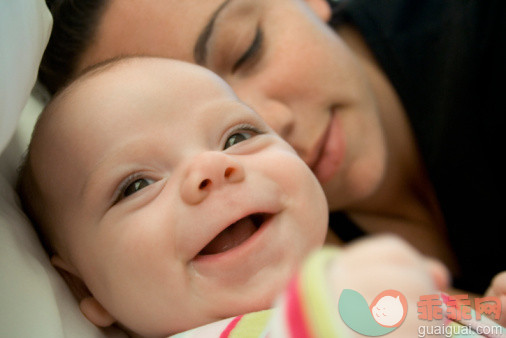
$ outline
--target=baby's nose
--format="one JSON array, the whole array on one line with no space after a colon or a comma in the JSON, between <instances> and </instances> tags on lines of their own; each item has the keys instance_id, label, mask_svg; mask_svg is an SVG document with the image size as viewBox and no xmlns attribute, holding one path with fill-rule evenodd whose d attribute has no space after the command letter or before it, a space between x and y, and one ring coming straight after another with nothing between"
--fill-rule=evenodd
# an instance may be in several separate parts
<instances>
[{"instance_id":1,"label":"baby's nose","mask_svg":"<svg viewBox=\"0 0 506 338\"><path fill-rule=\"evenodd\" d=\"M213 152L202 153L194 157L186 169L180 188L181 198L187 203L192 205L200 203L205 200L208 195L214 190L219 188L226 184L237 183L243 181L245 177L245 172L243 166L237 161L229 155L219 152Z\"/></svg>"}]
</instances>

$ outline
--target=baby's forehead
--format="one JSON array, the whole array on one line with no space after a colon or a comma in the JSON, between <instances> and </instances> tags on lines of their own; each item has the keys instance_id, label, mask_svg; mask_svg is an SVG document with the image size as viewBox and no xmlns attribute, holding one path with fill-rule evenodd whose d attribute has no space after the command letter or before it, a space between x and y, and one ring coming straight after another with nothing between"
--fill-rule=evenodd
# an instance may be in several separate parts
<instances>
[{"instance_id":1,"label":"baby's forehead","mask_svg":"<svg viewBox=\"0 0 506 338\"><path fill-rule=\"evenodd\" d=\"M155 81L158 79L163 79L173 85L171 89L176 89L181 82L198 79L206 81L206 85L213 84L217 86L229 87L221 78L209 70L198 65L178 60L160 57L142 56L128 56L107 60L86 69L71 83L69 87L78 87L79 84L86 83L93 83L98 81L102 78L127 77L131 80Z\"/></svg>"},{"instance_id":2,"label":"baby's forehead","mask_svg":"<svg viewBox=\"0 0 506 338\"><path fill-rule=\"evenodd\" d=\"M129 57L103 63L86 71L56 95L44 112L38 128L47 131L41 134L51 138L55 141L75 143L77 138L91 127L112 126L116 121L126 124L141 112L144 119L148 117L156 123L162 119L183 119L188 123L187 114L203 110L203 106L213 104L218 101L240 104L234 92L222 79L210 71L199 66L176 60L148 57Z\"/></svg>"},{"instance_id":3,"label":"baby's forehead","mask_svg":"<svg viewBox=\"0 0 506 338\"><path fill-rule=\"evenodd\" d=\"M163 88L164 94L176 94L171 96L174 101L183 100L183 95L177 95L178 93L185 94L192 90L197 96L200 90L226 92L235 98L235 93L224 81L215 74L200 66L181 61L164 58L141 56L143 57L125 57L117 59L112 59L96 65L86 70L72 81L57 94L47 107L46 112L47 117L61 117L61 113L66 117L70 117L73 111L78 110L76 105L92 102L101 94L114 91L119 94L123 91L125 100L132 99L126 94L135 86L141 93L145 88L143 84L152 88Z\"/></svg>"},{"instance_id":4,"label":"baby's forehead","mask_svg":"<svg viewBox=\"0 0 506 338\"><path fill-rule=\"evenodd\" d=\"M91 101L103 92L119 94L125 93L124 99L128 100L139 96L134 94L131 98L125 94L133 90L147 96L156 92L164 95L169 95L174 102L185 100L190 92L192 96L201 96L212 92L217 96L225 95L236 100L237 96L225 81L213 72L201 66L182 61L165 58L143 56L139 57L125 57L104 62L87 69L62 91L61 97L68 100L78 96L87 95Z\"/></svg>"}]
</instances>

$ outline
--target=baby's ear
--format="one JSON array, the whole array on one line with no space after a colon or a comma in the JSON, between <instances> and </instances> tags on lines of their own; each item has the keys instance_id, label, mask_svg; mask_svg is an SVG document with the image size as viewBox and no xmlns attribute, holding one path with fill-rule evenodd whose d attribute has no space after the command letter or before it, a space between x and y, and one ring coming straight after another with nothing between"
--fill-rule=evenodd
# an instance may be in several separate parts
<instances>
[{"instance_id":1,"label":"baby's ear","mask_svg":"<svg viewBox=\"0 0 506 338\"><path fill-rule=\"evenodd\" d=\"M112 316L94 297L90 296L90 297L85 298L80 301L80 310L88 320L97 326L102 327L106 327L110 326L116 322Z\"/></svg>"},{"instance_id":2,"label":"baby's ear","mask_svg":"<svg viewBox=\"0 0 506 338\"><path fill-rule=\"evenodd\" d=\"M77 275L77 273L73 266L64 261L59 255L53 255L51 258L51 264L56 268L67 284L78 301L80 309L84 316L91 322L97 326L102 327L108 327L115 323L115 319L110 314L92 295L82 280Z\"/></svg>"}]
</instances>

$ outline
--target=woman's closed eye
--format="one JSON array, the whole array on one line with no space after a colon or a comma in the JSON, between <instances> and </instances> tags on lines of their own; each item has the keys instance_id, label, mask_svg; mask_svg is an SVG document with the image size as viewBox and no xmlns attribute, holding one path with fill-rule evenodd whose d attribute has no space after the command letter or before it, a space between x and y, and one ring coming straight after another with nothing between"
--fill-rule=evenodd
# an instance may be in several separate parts
<instances>
[{"instance_id":1,"label":"woman's closed eye","mask_svg":"<svg viewBox=\"0 0 506 338\"><path fill-rule=\"evenodd\" d=\"M259 26L257 27L255 36L248 48L239 58L235 63L232 68L232 72L234 73L242 67L249 65L254 64L254 62L258 60L261 54L263 42L263 33Z\"/></svg>"}]
</instances>

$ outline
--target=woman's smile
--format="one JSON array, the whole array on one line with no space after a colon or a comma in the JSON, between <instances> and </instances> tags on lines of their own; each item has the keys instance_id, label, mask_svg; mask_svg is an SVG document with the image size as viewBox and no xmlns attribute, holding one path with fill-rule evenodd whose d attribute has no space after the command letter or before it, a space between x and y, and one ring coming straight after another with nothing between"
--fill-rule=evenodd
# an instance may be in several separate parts
<instances>
[{"instance_id":1,"label":"woman's smile","mask_svg":"<svg viewBox=\"0 0 506 338\"><path fill-rule=\"evenodd\" d=\"M344 137L339 118L339 115L334 111L331 117L331 119L323 135L313 151L313 158L308 164L313 171L320 182L324 183L330 180L335 174L343 160L345 152L345 146Z\"/></svg>"}]
</instances>

